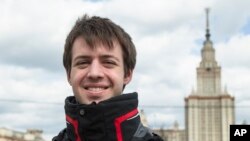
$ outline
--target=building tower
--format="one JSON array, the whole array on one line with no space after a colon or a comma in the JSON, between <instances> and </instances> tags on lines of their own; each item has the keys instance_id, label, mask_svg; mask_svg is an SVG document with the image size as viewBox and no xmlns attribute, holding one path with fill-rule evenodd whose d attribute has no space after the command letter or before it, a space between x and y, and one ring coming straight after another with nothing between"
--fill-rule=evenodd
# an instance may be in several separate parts
<instances>
[{"instance_id":1,"label":"building tower","mask_svg":"<svg viewBox=\"0 0 250 141\"><path fill-rule=\"evenodd\" d=\"M206 39L203 44L203 47L201 51L201 56L202 58L198 68L196 68L197 74L197 90L193 90L189 96L185 98L185 107L186 131L187 141L229 141L229 125L234 123L235 119L234 104L234 98L228 93L226 88L222 92L221 83L221 67L217 63L215 56L215 49L213 48L213 44L210 39L209 22L209 9L206 9Z\"/></svg>"}]
</instances>

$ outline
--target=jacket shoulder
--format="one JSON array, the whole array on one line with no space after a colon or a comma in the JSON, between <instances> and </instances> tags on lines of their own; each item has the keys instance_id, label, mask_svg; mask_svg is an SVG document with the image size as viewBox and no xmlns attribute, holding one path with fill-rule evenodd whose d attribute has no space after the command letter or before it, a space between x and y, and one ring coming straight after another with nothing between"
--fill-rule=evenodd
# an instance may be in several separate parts
<instances>
[{"instance_id":1,"label":"jacket shoulder","mask_svg":"<svg viewBox=\"0 0 250 141\"><path fill-rule=\"evenodd\" d=\"M137 130L134 135L131 141L163 141L163 139L158 135L152 132L152 130L147 127L146 127L141 124L140 124L137 129Z\"/></svg>"},{"instance_id":2,"label":"jacket shoulder","mask_svg":"<svg viewBox=\"0 0 250 141\"><path fill-rule=\"evenodd\" d=\"M54 137L53 137L52 141L69 141L67 137L66 130L66 128L65 128L61 131L60 131L58 135Z\"/></svg>"},{"instance_id":3,"label":"jacket shoulder","mask_svg":"<svg viewBox=\"0 0 250 141\"><path fill-rule=\"evenodd\" d=\"M158 135L154 133L153 134L153 138L148 141L163 141L163 139Z\"/></svg>"}]
</instances>

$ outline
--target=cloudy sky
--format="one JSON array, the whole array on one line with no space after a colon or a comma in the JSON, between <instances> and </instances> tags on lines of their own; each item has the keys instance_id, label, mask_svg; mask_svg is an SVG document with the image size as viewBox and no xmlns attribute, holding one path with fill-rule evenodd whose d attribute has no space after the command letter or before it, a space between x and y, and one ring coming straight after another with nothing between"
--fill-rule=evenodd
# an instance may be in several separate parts
<instances>
[{"instance_id":1,"label":"cloudy sky","mask_svg":"<svg viewBox=\"0 0 250 141\"><path fill-rule=\"evenodd\" d=\"M41 0L0 0L0 7L0 126L17 130L24 131L28 128L42 129L47 140L58 133L65 125L63 102L66 96L72 95L71 89L68 84L62 62L62 55L65 38L72 27L76 19L86 13L90 15L96 15L109 18L124 28L132 37L138 52L138 60L132 81L124 92L138 91L140 100L140 109L143 109L148 118L149 126L171 128L173 123L176 119L184 129L184 98L190 94L192 88L196 89L196 69L201 59L200 52L205 36L205 7L211 7L210 24L211 36L216 52L216 58L222 69L222 87L226 86L229 93L236 97L236 123L240 123L244 120L249 120L250 116L248 109L250 105L250 86L250 17L249 0L160 0L153 1L149 0Z\"/></svg>"}]
</instances>

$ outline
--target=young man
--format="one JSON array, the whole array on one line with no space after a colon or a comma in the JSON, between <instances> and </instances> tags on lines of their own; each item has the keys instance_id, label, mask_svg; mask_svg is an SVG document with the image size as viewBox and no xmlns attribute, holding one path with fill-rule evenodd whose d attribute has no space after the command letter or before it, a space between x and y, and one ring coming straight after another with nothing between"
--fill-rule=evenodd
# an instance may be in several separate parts
<instances>
[{"instance_id":1,"label":"young man","mask_svg":"<svg viewBox=\"0 0 250 141\"><path fill-rule=\"evenodd\" d=\"M106 18L96 17L89 17L86 15L76 21L75 25L67 37L64 50L63 63L67 73L68 81L72 88L74 95L66 98L65 103L65 109L67 125L66 129L62 130L59 135L53 138L53 141L162 141L162 139L141 124L140 117L137 108L138 104L137 93L122 94L123 90L127 84L131 81L133 72L136 62L136 50L131 38L122 28Z\"/></svg>"}]
</instances>

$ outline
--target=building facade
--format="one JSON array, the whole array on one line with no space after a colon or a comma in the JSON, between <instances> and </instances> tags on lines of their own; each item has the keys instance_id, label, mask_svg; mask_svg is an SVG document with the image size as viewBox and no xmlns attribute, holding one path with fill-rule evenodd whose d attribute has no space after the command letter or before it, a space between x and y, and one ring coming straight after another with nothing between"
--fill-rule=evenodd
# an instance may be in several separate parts
<instances>
[{"instance_id":1,"label":"building facade","mask_svg":"<svg viewBox=\"0 0 250 141\"><path fill-rule=\"evenodd\" d=\"M185 98L185 123L186 129L179 129L177 124L175 123L172 129L155 129L154 131L160 135L165 141L229 141L229 130L230 124L235 124L235 109L234 98L228 92L226 87L222 90L221 83L221 67L217 63L215 56L215 49L213 48L213 44L210 38L209 28L208 9L206 12L206 22L207 22L205 39L201 52L201 61L199 65L196 69L197 73L197 89L195 90L193 89L190 95Z\"/></svg>"},{"instance_id":2,"label":"building facade","mask_svg":"<svg viewBox=\"0 0 250 141\"><path fill-rule=\"evenodd\" d=\"M0 128L0 141L45 141L42 137L42 131L40 130L33 129L29 129L25 132L16 131L6 128Z\"/></svg>"},{"instance_id":3,"label":"building facade","mask_svg":"<svg viewBox=\"0 0 250 141\"><path fill-rule=\"evenodd\" d=\"M168 129L155 129L154 132L160 136L161 136L161 138L165 141L186 141L186 133L184 129L179 129L179 123L178 125L177 121L175 121L172 128Z\"/></svg>"},{"instance_id":4,"label":"building facade","mask_svg":"<svg viewBox=\"0 0 250 141\"><path fill-rule=\"evenodd\" d=\"M207 20L206 35L206 39L203 44L203 47L201 51L201 56L202 58L200 63L196 70L197 72L197 90L193 90L189 96L185 98L185 106L186 140L189 141L229 141L229 125L234 124L235 120L234 98L228 93L226 88L222 91L221 82L221 67L217 63L215 56L215 49L213 48L213 44L210 39L208 13L207 9Z\"/></svg>"}]
</instances>

